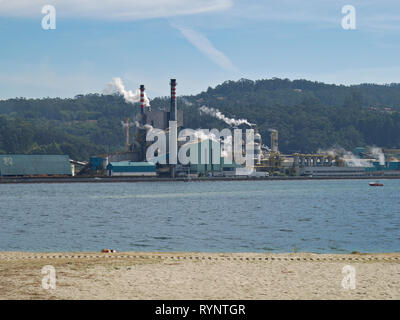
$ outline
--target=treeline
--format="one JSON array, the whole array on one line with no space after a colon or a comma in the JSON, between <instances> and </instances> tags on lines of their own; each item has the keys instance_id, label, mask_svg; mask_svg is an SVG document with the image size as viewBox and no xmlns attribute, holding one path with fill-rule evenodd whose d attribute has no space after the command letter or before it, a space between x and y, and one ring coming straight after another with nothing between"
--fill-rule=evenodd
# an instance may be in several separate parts
<instances>
[{"instance_id":1,"label":"treeline","mask_svg":"<svg viewBox=\"0 0 400 320\"><path fill-rule=\"evenodd\" d=\"M71 158L81 160L87 160L92 155L107 152L107 146L102 143L100 144L93 143L89 135L71 134L57 127L55 123L47 122L43 121L38 123L16 119L5 116L0 116L0 154L68 154ZM82 130L87 133L90 130Z\"/></svg>"},{"instance_id":2,"label":"treeline","mask_svg":"<svg viewBox=\"0 0 400 320\"><path fill-rule=\"evenodd\" d=\"M135 108L130 104L126 104L122 96L105 96L94 94L76 96L74 99L22 99L24 98L0 101L0 153L41 154L68 154L71 158L79 160L87 160L92 155L121 151L125 137L121 122L127 117L131 116Z\"/></svg>"},{"instance_id":3,"label":"treeline","mask_svg":"<svg viewBox=\"0 0 400 320\"><path fill-rule=\"evenodd\" d=\"M269 145L269 128L278 129L280 150L284 152L312 152L338 145L350 150L357 146L374 145L385 147L400 147L400 84L384 85L367 84L356 86L337 86L303 80L274 79L254 81L242 79L238 81L229 81L196 95L183 97L178 100L180 108L184 109L184 119L185 127L194 128L216 128L221 129L227 126L222 121L199 113L198 108L203 105L218 109L228 117L243 118L257 124L265 144ZM0 101L0 153L53 154L68 154L73 158L79 160L87 160L91 155L124 150L125 132L120 122L127 118L132 119L140 107L125 102L121 95L108 96L96 94L79 95L72 99L49 98L41 99L12 99ZM169 97L163 97L151 100L152 109L169 108Z\"/></svg>"}]
</instances>

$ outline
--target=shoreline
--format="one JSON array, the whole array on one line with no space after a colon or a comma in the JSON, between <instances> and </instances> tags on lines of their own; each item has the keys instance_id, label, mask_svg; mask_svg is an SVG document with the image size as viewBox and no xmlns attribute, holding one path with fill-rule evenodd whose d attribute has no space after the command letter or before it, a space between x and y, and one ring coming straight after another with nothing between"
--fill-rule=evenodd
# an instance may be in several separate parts
<instances>
[{"instance_id":1,"label":"shoreline","mask_svg":"<svg viewBox=\"0 0 400 320\"><path fill-rule=\"evenodd\" d=\"M183 259L193 257L199 257L208 259L241 258L247 259L248 258L254 259L271 260L277 259L285 260L293 258L304 260L311 258L311 260L315 259L324 260L322 259L357 260L381 259L398 260L400 264L400 252L361 252L355 251L351 253L326 253L304 252L287 252L283 253L261 252L215 252L173 251L169 252L161 251L125 251L110 253L112 252L73 251L0 251L0 260L7 259L57 259L66 257L79 259L92 258L113 258L117 259L124 258L134 258L157 259L162 258Z\"/></svg>"},{"instance_id":2,"label":"shoreline","mask_svg":"<svg viewBox=\"0 0 400 320\"><path fill-rule=\"evenodd\" d=\"M289 181L338 180L400 180L400 175L398 176L370 176L350 177L346 176L324 177L304 177L300 176L286 177L253 177L249 178L247 177L241 178L219 177L186 178L163 178L153 177L149 178L137 177L16 177L0 177L0 184L26 184L49 183L127 183L150 182L154 183L157 182L187 182L220 181Z\"/></svg>"},{"instance_id":3,"label":"shoreline","mask_svg":"<svg viewBox=\"0 0 400 320\"><path fill-rule=\"evenodd\" d=\"M372 253L338 254L287 253L282 254L260 253L203 253L191 252L187 253L147 252L125 252L117 253L81 252L36 253L22 252L0 252L0 299L33 299L37 300L58 299L74 300L85 299L175 300L190 299L216 300L321 299L400 299L400 253L370 254ZM56 273L56 289L46 290L42 288L43 266L53 266ZM343 287L345 272L349 266L355 270L356 286L352 289Z\"/></svg>"},{"instance_id":4,"label":"shoreline","mask_svg":"<svg viewBox=\"0 0 400 320\"><path fill-rule=\"evenodd\" d=\"M329 253L305 252L301 251L297 252L272 252L268 251L260 252L216 252L180 251L118 251L111 253L112 252L90 251L10 251L4 251L0 250L0 259L9 256L9 257L34 258L40 257L49 258L57 258L61 256L86 257L101 257L105 256L114 257L121 257L144 256L148 258L151 258L157 255L164 256L198 256L223 257L228 256L237 257L241 256L268 257L280 257L299 256L309 257L313 256L318 257L330 256L343 258L360 257L396 257L400 259L400 251L396 252L364 252L354 251L350 253Z\"/></svg>"}]
</instances>

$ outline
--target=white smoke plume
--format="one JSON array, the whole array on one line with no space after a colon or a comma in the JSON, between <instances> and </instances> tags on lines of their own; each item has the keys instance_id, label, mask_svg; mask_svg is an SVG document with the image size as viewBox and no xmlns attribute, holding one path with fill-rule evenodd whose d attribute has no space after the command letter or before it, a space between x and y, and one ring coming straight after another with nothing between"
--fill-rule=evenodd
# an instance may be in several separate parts
<instances>
[{"instance_id":1,"label":"white smoke plume","mask_svg":"<svg viewBox=\"0 0 400 320\"><path fill-rule=\"evenodd\" d=\"M149 124L141 125L139 121L137 120L135 120L134 124L136 128L141 129L145 129L146 131L147 132L153 130L154 128L150 125Z\"/></svg>"},{"instance_id":2,"label":"white smoke plume","mask_svg":"<svg viewBox=\"0 0 400 320\"><path fill-rule=\"evenodd\" d=\"M103 93L109 95L117 93L120 93L124 98L127 103L133 103L140 102L140 90L138 89L134 92L130 90L126 90L123 82L121 78L117 77L116 77L108 84L106 89L104 89ZM145 91L144 95L145 101L146 106L149 107L150 106L150 102Z\"/></svg>"},{"instance_id":3,"label":"white smoke plume","mask_svg":"<svg viewBox=\"0 0 400 320\"><path fill-rule=\"evenodd\" d=\"M370 149L369 147L369 152L375 159L379 160L380 165L385 165L385 156L381 148L375 147L371 147Z\"/></svg>"},{"instance_id":4,"label":"white smoke plume","mask_svg":"<svg viewBox=\"0 0 400 320\"><path fill-rule=\"evenodd\" d=\"M335 148L328 149L326 150L320 149L316 152L319 154L324 155L328 155L334 157L338 156L341 157L345 154L349 152L344 149L344 148L339 147L335 147Z\"/></svg>"},{"instance_id":5,"label":"white smoke plume","mask_svg":"<svg viewBox=\"0 0 400 320\"><path fill-rule=\"evenodd\" d=\"M206 140L208 139L219 142L219 140L214 134L205 130L197 129L199 130L195 130L193 134L193 137L200 141Z\"/></svg>"},{"instance_id":6,"label":"white smoke plume","mask_svg":"<svg viewBox=\"0 0 400 320\"><path fill-rule=\"evenodd\" d=\"M373 167L373 165L371 162L371 160L361 159L357 157L353 154L350 151L349 153L343 156L343 160L344 160L347 167Z\"/></svg>"},{"instance_id":7,"label":"white smoke plume","mask_svg":"<svg viewBox=\"0 0 400 320\"><path fill-rule=\"evenodd\" d=\"M204 113L221 120L225 122L227 124L231 126L238 126L244 124L249 125L247 126L251 127L255 125L250 123L245 119L240 119L228 118L217 109L211 108L203 105L203 106L199 108L200 113Z\"/></svg>"},{"instance_id":8,"label":"white smoke plume","mask_svg":"<svg viewBox=\"0 0 400 320\"><path fill-rule=\"evenodd\" d=\"M229 136L223 141L222 146L223 144L223 149L221 152L221 156L226 158L230 158L232 157L233 147L233 140L232 136Z\"/></svg>"},{"instance_id":9,"label":"white smoke plume","mask_svg":"<svg viewBox=\"0 0 400 320\"><path fill-rule=\"evenodd\" d=\"M328 155L329 155L333 157L340 157L345 163L347 167L373 167L373 165L371 161L371 159L361 159L352 153L353 152L348 151L341 147L335 147L337 148L333 148L326 150L318 150L317 154Z\"/></svg>"},{"instance_id":10,"label":"white smoke plume","mask_svg":"<svg viewBox=\"0 0 400 320\"><path fill-rule=\"evenodd\" d=\"M183 142L187 140L187 137L189 137L191 141L194 141L198 142L203 141L208 139L213 141L218 142L221 140L216 137L216 135L208 130L204 129L196 129L198 130L190 129L185 129L185 135L183 138L179 138L179 140Z\"/></svg>"},{"instance_id":11,"label":"white smoke plume","mask_svg":"<svg viewBox=\"0 0 400 320\"><path fill-rule=\"evenodd\" d=\"M180 142L188 142L187 137L189 137L190 141L197 143L202 141L209 140L219 143L223 146L223 150L221 150L221 155L224 157L228 157L228 155L232 153L232 137L231 135L226 137L222 140L222 139L217 137L214 133L209 130L199 129L195 130L191 129L186 129L187 131L185 132L189 135L179 139Z\"/></svg>"}]
</instances>

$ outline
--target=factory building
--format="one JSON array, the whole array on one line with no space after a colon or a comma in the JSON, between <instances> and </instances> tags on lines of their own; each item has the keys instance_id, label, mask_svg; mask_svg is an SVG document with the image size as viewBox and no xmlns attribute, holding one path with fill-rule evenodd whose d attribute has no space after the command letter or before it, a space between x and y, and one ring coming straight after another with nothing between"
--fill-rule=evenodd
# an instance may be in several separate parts
<instances>
[{"instance_id":1,"label":"factory building","mask_svg":"<svg viewBox=\"0 0 400 320\"><path fill-rule=\"evenodd\" d=\"M192 149L195 153L194 157L195 157L197 163L191 163L189 167L191 173L197 173L198 175L207 176L211 175L216 176L223 176L225 172L230 172L226 175L236 174L235 168L240 168L243 167L231 161L233 163L226 163L225 158L221 154L221 143L212 139L205 139L194 143Z\"/></svg>"},{"instance_id":2,"label":"factory building","mask_svg":"<svg viewBox=\"0 0 400 320\"><path fill-rule=\"evenodd\" d=\"M156 128L164 130L168 129L170 119L170 112L168 111L161 110L157 110L155 111L150 111L146 113L146 124L151 126L154 128ZM177 114L178 118L177 123L178 127L182 127L183 125L183 110L178 110Z\"/></svg>"},{"instance_id":3,"label":"factory building","mask_svg":"<svg viewBox=\"0 0 400 320\"><path fill-rule=\"evenodd\" d=\"M151 107L146 105L145 98L145 86L140 84L140 112L136 116L134 123L130 123L128 118L123 124L126 129L126 143L128 148L127 152L96 156L90 159L89 169L92 174L96 173L98 174L105 173L113 175L149 175L148 168L153 168L154 164L146 162L146 150L151 143L146 141L147 132L153 128L165 130L168 136L170 135L169 128L175 128L176 135L179 127L183 126L183 110L177 110L176 87L177 84L175 79L171 79L171 102L169 111L159 110L151 111ZM174 166L157 166L160 173L173 176ZM130 144L130 127L134 126L133 140ZM174 146L168 145L168 150ZM144 171L134 171L144 168ZM151 175L155 175L152 171Z\"/></svg>"},{"instance_id":4,"label":"factory building","mask_svg":"<svg viewBox=\"0 0 400 320\"><path fill-rule=\"evenodd\" d=\"M300 176L324 177L335 177L350 176L354 177L359 176L366 176L366 171L364 167L348 167L326 166L324 167L306 167L300 168L299 173Z\"/></svg>"},{"instance_id":5,"label":"factory building","mask_svg":"<svg viewBox=\"0 0 400 320\"><path fill-rule=\"evenodd\" d=\"M310 167L323 166L332 167L333 165L338 164L338 159L336 159L332 156L328 155L310 154L294 154L293 157L294 157L294 161L293 165L296 167Z\"/></svg>"},{"instance_id":6,"label":"factory building","mask_svg":"<svg viewBox=\"0 0 400 320\"><path fill-rule=\"evenodd\" d=\"M221 155L221 142L210 138L190 143L186 143L187 148L190 148L190 152L193 152L192 156L193 162L188 165L178 165L176 168L176 172L178 176L184 174L189 175L204 176L227 177L244 176L242 175L250 176L254 175L254 170L245 171L242 165L237 164L234 160L227 161L225 157ZM262 176L266 176L265 172Z\"/></svg>"},{"instance_id":7,"label":"factory building","mask_svg":"<svg viewBox=\"0 0 400 320\"><path fill-rule=\"evenodd\" d=\"M90 160L89 165L90 163L90 168L94 171L100 171L106 169L108 164L109 164L109 158L106 156L102 156L104 157L91 157Z\"/></svg>"},{"instance_id":8,"label":"factory building","mask_svg":"<svg viewBox=\"0 0 400 320\"><path fill-rule=\"evenodd\" d=\"M171 79L170 84L171 89L169 110L158 110L152 111L150 106L145 103L145 85L140 85L140 112L136 117L134 125L133 143L130 144L129 118L125 124L127 131L126 143L129 148L128 152L92 158L89 166L97 173L106 173L111 176L121 175L142 176L149 176L153 175L174 177L191 175L204 176L236 176L240 175L251 176L285 175L316 176L361 176L373 172L400 172L399 162L390 162L384 166L372 165L373 159L364 159L365 161L353 161L336 155L324 154L305 154L295 153L291 155L282 155L279 150L279 137L278 130L274 129L269 130L271 137L270 149L262 144L262 138L254 124L250 125L254 130L254 143L250 147L254 153L254 160L255 168L244 168L240 165L224 163L225 158L221 156L221 141L213 138L201 138L190 147L191 153L195 153L188 164L178 162L176 157L183 144L186 148L188 142L178 139L178 133L183 127L183 110L178 110L176 89L177 85L176 79ZM166 137L166 148L163 154L156 150L154 159L149 162L146 158L146 151L152 143L145 140L148 133L152 128L164 130ZM361 147L354 150L357 156L362 157L366 156L366 149ZM167 159L167 163L159 164L159 159ZM243 155L247 152L245 148L245 143L242 143ZM244 133L243 141L247 140Z\"/></svg>"},{"instance_id":9,"label":"factory building","mask_svg":"<svg viewBox=\"0 0 400 320\"><path fill-rule=\"evenodd\" d=\"M375 174L379 174L389 176L400 176L400 162L398 161L387 161L383 164L382 164L378 161L374 161L372 167L369 167L365 168L366 172L373 175Z\"/></svg>"},{"instance_id":10,"label":"factory building","mask_svg":"<svg viewBox=\"0 0 400 320\"><path fill-rule=\"evenodd\" d=\"M174 150L177 151L177 137L178 127L183 126L183 111L178 112L177 107L176 87L177 85L176 79L171 79L170 86L171 90L170 111L165 111L161 110L157 111L152 111L150 107L146 108L144 94L145 89L143 84L140 87L141 97L140 102L141 104L140 113L137 118L133 142L130 148L129 160L137 162L146 162L146 152L147 148L151 143L147 142L146 139L147 132L153 128L165 130L167 134L167 141L170 141L169 137L173 136L172 142L167 144L167 154L175 154ZM176 165L164 165L162 166L158 166L160 172L175 177ZM110 161L114 160L112 157Z\"/></svg>"},{"instance_id":11,"label":"factory building","mask_svg":"<svg viewBox=\"0 0 400 320\"><path fill-rule=\"evenodd\" d=\"M71 166L69 156L67 155L0 155L0 176L73 176L73 166Z\"/></svg>"},{"instance_id":12,"label":"factory building","mask_svg":"<svg viewBox=\"0 0 400 320\"><path fill-rule=\"evenodd\" d=\"M364 159L368 155L366 148L358 147L354 153L357 157L349 159L337 155L325 154L305 154L295 153L291 155L282 155L279 150L279 137L278 130L274 129L269 130L271 137L270 148L262 144L262 138L255 126L251 125L255 129L253 147L255 168L244 168L236 163L233 156L233 163L224 163L225 158L221 156L221 141L210 137L200 139L194 142L190 149L193 154L189 164L179 163L175 158L183 145L189 148L186 141L178 139L178 131L183 128L183 110L178 110L176 89L177 83L175 79L170 79L171 96L169 110L161 110L153 111L145 102L145 89L143 85L140 86L140 112L136 117L133 143L129 144L130 139L128 128L126 141L129 148L129 152L91 158L90 167L97 173L106 173L111 176L121 176L125 175L136 176L166 176L170 177L193 176L232 176L265 177L271 175L293 175L323 177L351 176L355 177L376 174L400 174L400 162L390 161L384 165L380 165L373 159ZM146 150L153 142L146 142L146 135L152 128L164 130L166 137L166 154L155 153L155 158L146 163ZM159 164L160 159L167 159L167 164ZM242 143L243 156L246 152L245 143ZM130 123L126 120L126 127L129 128ZM243 142L247 139L243 133ZM398 150L390 150L394 153Z\"/></svg>"},{"instance_id":13,"label":"factory building","mask_svg":"<svg viewBox=\"0 0 400 320\"><path fill-rule=\"evenodd\" d=\"M151 163L145 162L122 161L120 162L110 162L107 167L108 176L136 176L143 177L156 176L157 174L156 169L156 165Z\"/></svg>"},{"instance_id":14,"label":"factory building","mask_svg":"<svg viewBox=\"0 0 400 320\"><path fill-rule=\"evenodd\" d=\"M126 129L126 141L129 151L121 153L92 157L90 161L89 167L92 174L107 174L111 176L122 175L134 175L138 176L149 175L147 170L151 167L151 175L166 176L172 177L189 175L206 176L239 175L242 166L235 164L224 164L224 158L220 156L221 150L221 146L220 141L209 139L193 142L197 146L192 148L196 153L197 161L186 165L178 163L175 159L171 159L171 157L177 155L179 148L187 141L178 141L178 131L183 128L183 110L178 110L176 89L177 85L176 79L171 79L170 84L171 93L169 110L157 110L153 111L145 102L145 89L144 85L140 85L140 113L136 116L135 123L130 124L129 119L125 119L124 125ZM146 141L147 132L153 128L164 130L166 137L166 154L155 154L155 158L151 159L151 163L147 162L146 155L146 150L153 143ZM260 166L263 156L261 135L256 131L254 137L254 162ZM278 151L278 134L275 129L271 134L273 140L274 150ZM129 127L134 124L134 131L131 144ZM167 158L168 164L161 164L156 160ZM156 169L155 174L153 171L155 165ZM209 147L204 148L205 144Z\"/></svg>"}]
</instances>

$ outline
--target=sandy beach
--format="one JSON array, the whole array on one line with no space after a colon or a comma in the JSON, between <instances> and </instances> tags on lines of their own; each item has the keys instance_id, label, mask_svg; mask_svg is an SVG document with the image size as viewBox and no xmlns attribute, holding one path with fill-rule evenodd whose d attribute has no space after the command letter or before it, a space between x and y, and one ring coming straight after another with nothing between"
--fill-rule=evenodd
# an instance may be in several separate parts
<instances>
[{"instance_id":1,"label":"sandy beach","mask_svg":"<svg viewBox=\"0 0 400 320\"><path fill-rule=\"evenodd\" d=\"M48 253L0 252L0 299L195 299L400 299L400 253L382 254L351 254L347 255L302 253L280 254L239 253L235 254L183 253ZM42 289L42 268L47 265L53 266L56 272L56 289ZM343 288L342 282L345 275L341 272L346 264L355 268L356 289Z\"/></svg>"}]
</instances>

